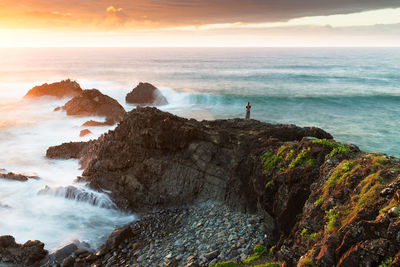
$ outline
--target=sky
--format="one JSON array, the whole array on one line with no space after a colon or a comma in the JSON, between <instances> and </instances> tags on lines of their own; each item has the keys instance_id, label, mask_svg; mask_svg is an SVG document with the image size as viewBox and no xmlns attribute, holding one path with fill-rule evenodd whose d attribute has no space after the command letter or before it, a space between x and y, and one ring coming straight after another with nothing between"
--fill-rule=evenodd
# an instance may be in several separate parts
<instances>
[{"instance_id":1,"label":"sky","mask_svg":"<svg viewBox=\"0 0 400 267\"><path fill-rule=\"evenodd\" d=\"M275 47L298 46L314 47L325 46L400 46L400 0L394 0L260 0L97 0L0 0L0 47L51 46L179 46L224 46L235 47L249 46L256 47L271 46Z\"/></svg>"}]
</instances>

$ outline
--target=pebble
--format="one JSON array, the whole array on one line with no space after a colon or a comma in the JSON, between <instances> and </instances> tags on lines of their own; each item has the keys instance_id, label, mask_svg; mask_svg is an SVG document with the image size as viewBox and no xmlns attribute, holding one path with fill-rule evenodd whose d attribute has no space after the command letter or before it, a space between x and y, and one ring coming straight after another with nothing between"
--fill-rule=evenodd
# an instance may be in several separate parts
<instances>
[{"instance_id":1,"label":"pebble","mask_svg":"<svg viewBox=\"0 0 400 267\"><path fill-rule=\"evenodd\" d=\"M137 234L126 240L118 247L109 252L103 248L96 253L81 253L86 256L80 261L88 266L154 266L191 267L206 266L222 261L238 261L246 259L252 252L253 247L259 242L267 243L261 216L245 214L232 211L220 203L205 202L187 207L158 210L148 214L141 215L137 221L131 222L130 227Z\"/></svg>"}]
</instances>

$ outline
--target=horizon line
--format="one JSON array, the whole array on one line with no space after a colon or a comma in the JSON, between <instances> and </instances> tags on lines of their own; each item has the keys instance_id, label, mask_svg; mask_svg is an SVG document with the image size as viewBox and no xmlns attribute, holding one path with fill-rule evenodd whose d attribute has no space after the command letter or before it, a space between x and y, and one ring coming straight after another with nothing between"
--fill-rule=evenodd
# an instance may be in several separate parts
<instances>
[{"instance_id":1,"label":"horizon line","mask_svg":"<svg viewBox=\"0 0 400 267\"><path fill-rule=\"evenodd\" d=\"M99 46L93 45L95 46L0 46L0 48L400 48L400 45L395 45L387 46L383 45L377 46L358 46L354 45L354 46L350 45L346 46Z\"/></svg>"}]
</instances>

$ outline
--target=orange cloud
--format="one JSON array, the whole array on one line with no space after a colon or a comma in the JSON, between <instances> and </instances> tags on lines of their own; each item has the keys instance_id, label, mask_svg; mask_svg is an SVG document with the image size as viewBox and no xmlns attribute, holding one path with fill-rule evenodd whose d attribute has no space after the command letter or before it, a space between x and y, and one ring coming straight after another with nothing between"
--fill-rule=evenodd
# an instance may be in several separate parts
<instances>
[{"instance_id":1,"label":"orange cloud","mask_svg":"<svg viewBox=\"0 0 400 267\"><path fill-rule=\"evenodd\" d=\"M55 1L33 0L0 0L0 28L47 29L85 30L98 31L122 28L148 28L190 26L194 25L234 23L282 22L299 17L350 13L369 10L396 7L400 7L400 2L396 0L332 0L328 1L314 0L299 1L295 0L247 0L243 1L231 0L137 0L133 1L119 0L59 0Z\"/></svg>"},{"instance_id":2,"label":"orange cloud","mask_svg":"<svg viewBox=\"0 0 400 267\"><path fill-rule=\"evenodd\" d=\"M115 12L113 13L118 12L120 12L124 9L122 8L115 8L114 6L110 6L105 10L108 12Z\"/></svg>"}]
</instances>

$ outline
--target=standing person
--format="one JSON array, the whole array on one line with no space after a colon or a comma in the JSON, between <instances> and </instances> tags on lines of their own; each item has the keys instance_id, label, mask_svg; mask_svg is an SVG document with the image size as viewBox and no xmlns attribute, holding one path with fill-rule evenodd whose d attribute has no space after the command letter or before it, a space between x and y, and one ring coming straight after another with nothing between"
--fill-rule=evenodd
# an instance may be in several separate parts
<instances>
[{"instance_id":1,"label":"standing person","mask_svg":"<svg viewBox=\"0 0 400 267\"><path fill-rule=\"evenodd\" d=\"M250 119L250 111L251 107L250 102L247 102L246 107L246 114L245 119Z\"/></svg>"}]
</instances>

